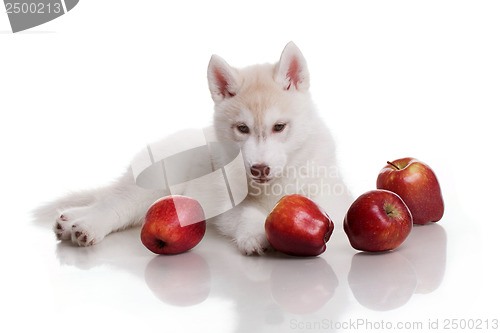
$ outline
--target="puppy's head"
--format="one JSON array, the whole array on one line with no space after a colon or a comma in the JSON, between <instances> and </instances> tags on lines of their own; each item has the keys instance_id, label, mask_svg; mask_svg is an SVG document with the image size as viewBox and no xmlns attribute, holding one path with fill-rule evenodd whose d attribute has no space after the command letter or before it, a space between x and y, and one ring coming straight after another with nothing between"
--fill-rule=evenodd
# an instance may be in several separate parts
<instances>
[{"instance_id":1,"label":"puppy's head","mask_svg":"<svg viewBox=\"0 0 500 333\"><path fill-rule=\"evenodd\" d=\"M256 183L267 183L282 174L293 158L294 152L298 150L314 128L309 127L312 107L309 91L309 75L306 62L302 54L295 44L291 42L285 46L279 61L275 64L256 65L237 70L230 66L219 56L212 56L208 68L208 79L210 91L215 105L214 124L219 140L230 140L238 143L242 150L248 177Z\"/></svg>"}]
</instances>

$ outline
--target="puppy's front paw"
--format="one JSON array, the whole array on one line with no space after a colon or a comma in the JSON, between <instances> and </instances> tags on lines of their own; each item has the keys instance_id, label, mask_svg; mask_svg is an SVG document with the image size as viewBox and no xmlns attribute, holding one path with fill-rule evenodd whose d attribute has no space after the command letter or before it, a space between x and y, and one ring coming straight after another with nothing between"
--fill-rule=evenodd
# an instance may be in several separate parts
<instances>
[{"instance_id":1,"label":"puppy's front paw","mask_svg":"<svg viewBox=\"0 0 500 333\"><path fill-rule=\"evenodd\" d=\"M62 240L67 240L71 239L71 226L69 222L68 224L68 219L64 214L60 214L60 216L56 219L56 223L54 225L53 229L57 239Z\"/></svg>"},{"instance_id":2,"label":"puppy's front paw","mask_svg":"<svg viewBox=\"0 0 500 333\"><path fill-rule=\"evenodd\" d=\"M270 245L266 237L265 233L258 233L260 234L247 235L240 237L236 240L237 246L241 253L248 255L263 255L266 251L270 249Z\"/></svg>"},{"instance_id":3,"label":"puppy's front paw","mask_svg":"<svg viewBox=\"0 0 500 333\"><path fill-rule=\"evenodd\" d=\"M76 207L62 211L57 219L53 229L56 235L59 240L70 240L79 246L88 246L93 245L101 241L107 233L102 229L102 225L99 220L100 216L96 216L95 211L92 207Z\"/></svg>"},{"instance_id":4,"label":"puppy's front paw","mask_svg":"<svg viewBox=\"0 0 500 333\"><path fill-rule=\"evenodd\" d=\"M73 224L71 232L71 241L79 246L88 246L93 245L101 241L104 237L98 237L94 231L86 225L82 224Z\"/></svg>"}]
</instances>

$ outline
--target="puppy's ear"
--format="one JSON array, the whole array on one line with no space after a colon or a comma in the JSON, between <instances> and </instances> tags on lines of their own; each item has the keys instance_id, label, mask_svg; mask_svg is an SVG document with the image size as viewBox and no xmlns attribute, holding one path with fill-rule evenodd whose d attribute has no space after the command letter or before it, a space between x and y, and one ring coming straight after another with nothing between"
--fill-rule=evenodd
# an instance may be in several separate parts
<instances>
[{"instance_id":1,"label":"puppy's ear","mask_svg":"<svg viewBox=\"0 0 500 333\"><path fill-rule=\"evenodd\" d=\"M281 55L280 61L277 65L276 77L275 78L278 82L282 84L284 90L291 90L306 91L309 87L309 73L305 59L298 47L293 42L289 42L285 47Z\"/></svg>"},{"instance_id":2,"label":"puppy's ear","mask_svg":"<svg viewBox=\"0 0 500 333\"><path fill-rule=\"evenodd\" d=\"M237 70L228 65L222 58L216 55L213 55L210 60L207 74L209 86L213 101L216 103L220 102L225 99L235 96L240 85L240 77Z\"/></svg>"}]
</instances>

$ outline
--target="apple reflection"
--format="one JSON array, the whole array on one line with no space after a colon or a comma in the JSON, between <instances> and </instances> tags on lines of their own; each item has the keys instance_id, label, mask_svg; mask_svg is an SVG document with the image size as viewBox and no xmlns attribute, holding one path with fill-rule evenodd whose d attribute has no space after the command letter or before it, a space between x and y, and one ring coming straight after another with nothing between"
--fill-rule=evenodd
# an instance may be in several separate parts
<instances>
[{"instance_id":1,"label":"apple reflection","mask_svg":"<svg viewBox=\"0 0 500 333\"><path fill-rule=\"evenodd\" d=\"M403 256L396 252L388 252L375 254L363 252L355 254L352 258L350 271L348 275L348 283L355 297L359 303L368 308L375 310L384 311L393 309L401 306L408 302L415 290L417 285L417 280L415 272L410 262Z\"/></svg>"},{"instance_id":2,"label":"apple reflection","mask_svg":"<svg viewBox=\"0 0 500 333\"><path fill-rule=\"evenodd\" d=\"M207 299L209 295L211 286L211 276L209 266L202 256L194 252L188 252L181 255L163 256L158 256L152 259L148 264L145 270L145 280L148 286L156 297L165 303L177 306L190 306L201 303Z\"/></svg>"},{"instance_id":3,"label":"apple reflection","mask_svg":"<svg viewBox=\"0 0 500 333\"><path fill-rule=\"evenodd\" d=\"M415 293L422 294L430 293L439 287L444 277L446 265L446 258L447 238L445 230L441 225L434 223L423 226L415 225L409 237L405 242L405 246L401 249L400 253L406 257L411 263L416 273L417 279L417 287Z\"/></svg>"},{"instance_id":4,"label":"apple reflection","mask_svg":"<svg viewBox=\"0 0 500 333\"><path fill-rule=\"evenodd\" d=\"M293 260L287 259L278 261L271 274L271 293L273 298L281 307L290 312L296 314L302 314L313 313L325 305L333 296L338 284L338 279L331 266L321 257Z\"/></svg>"},{"instance_id":5,"label":"apple reflection","mask_svg":"<svg viewBox=\"0 0 500 333\"><path fill-rule=\"evenodd\" d=\"M363 252L357 253L352 257L350 271L348 277L348 283L355 297L361 305L374 310L385 311L400 307L407 303L414 293L425 294L436 290L440 285L444 276L446 265L446 255L447 239L445 230L441 225L434 223L422 226L415 225L406 241L396 250L378 254Z\"/></svg>"}]
</instances>

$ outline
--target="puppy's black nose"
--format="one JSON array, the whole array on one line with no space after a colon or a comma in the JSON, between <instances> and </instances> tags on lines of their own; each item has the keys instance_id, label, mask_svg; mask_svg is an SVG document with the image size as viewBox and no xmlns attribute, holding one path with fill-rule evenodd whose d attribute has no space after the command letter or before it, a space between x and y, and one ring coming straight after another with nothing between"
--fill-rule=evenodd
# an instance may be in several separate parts
<instances>
[{"instance_id":1,"label":"puppy's black nose","mask_svg":"<svg viewBox=\"0 0 500 333\"><path fill-rule=\"evenodd\" d=\"M266 178L270 173L270 167L264 164L253 164L250 169L252 176L259 178Z\"/></svg>"}]
</instances>

